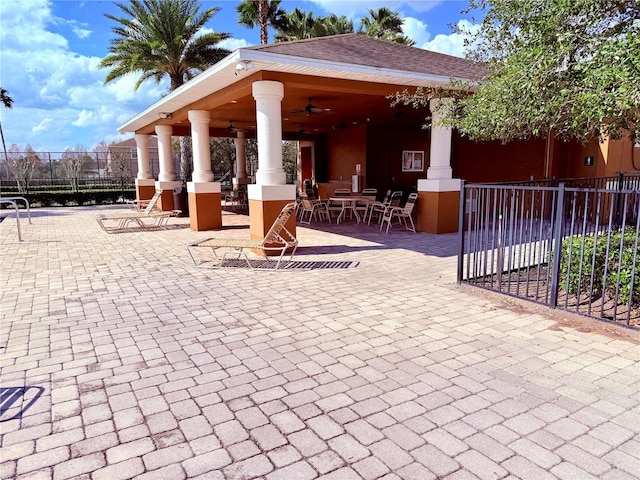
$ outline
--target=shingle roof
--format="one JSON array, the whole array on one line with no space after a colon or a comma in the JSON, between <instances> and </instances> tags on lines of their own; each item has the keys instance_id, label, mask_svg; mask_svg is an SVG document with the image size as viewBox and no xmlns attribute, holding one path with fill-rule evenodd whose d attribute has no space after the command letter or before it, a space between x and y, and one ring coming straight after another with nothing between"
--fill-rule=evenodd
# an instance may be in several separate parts
<instances>
[{"instance_id":1,"label":"shingle roof","mask_svg":"<svg viewBox=\"0 0 640 480\"><path fill-rule=\"evenodd\" d=\"M483 66L472 61L431 51L382 40L361 34L354 33L287 42L282 42L248 47L244 49L261 51L304 58L381 68L458 78L473 79L481 77L485 71Z\"/></svg>"}]
</instances>

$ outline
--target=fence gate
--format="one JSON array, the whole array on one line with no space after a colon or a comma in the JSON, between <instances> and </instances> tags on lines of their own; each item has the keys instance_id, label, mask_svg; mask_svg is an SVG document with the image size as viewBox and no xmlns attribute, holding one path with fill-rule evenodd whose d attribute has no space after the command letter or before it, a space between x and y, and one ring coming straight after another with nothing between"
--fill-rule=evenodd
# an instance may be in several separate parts
<instances>
[{"instance_id":1,"label":"fence gate","mask_svg":"<svg viewBox=\"0 0 640 480\"><path fill-rule=\"evenodd\" d=\"M469 184L463 186L461 194L460 223L461 241L458 265L458 281L559 308L640 328L640 258L638 241L640 229L640 189L626 188L624 183L608 184L617 188L574 188L562 183L558 186L540 185L491 185Z\"/></svg>"}]
</instances>

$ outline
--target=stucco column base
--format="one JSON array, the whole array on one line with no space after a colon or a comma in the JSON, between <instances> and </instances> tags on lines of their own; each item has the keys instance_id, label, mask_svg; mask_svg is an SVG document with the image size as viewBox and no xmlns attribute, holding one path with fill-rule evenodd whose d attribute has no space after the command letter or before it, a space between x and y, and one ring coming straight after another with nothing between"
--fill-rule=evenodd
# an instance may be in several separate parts
<instances>
[{"instance_id":1,"label":"stucco column base","mask_svg":"<svg viewBox=\"0 0 640 480\"><path fill-rule=\"evenodd\" d=\"M295 185L253 185L248 185L250 232L251 239L263 239L284 206L288 203L296 200L296 190ZM285 225L287 229L292 235L296 236L296 216L294 212Z\"/></svg>"},{"instance_id":2,"label":"stucco column base","mask_svg":"<svg viewBox=\"0 0 640 480\"><path fill-rule=\"evenodd\" d=\"M202 183L188 182L187 187L190 217L190 228L194 231L200 231L213 230L222 228L221 186L220 182L208 182Z\"/></svg>"},{"instance_id":3,"label":"stucco column base","mask_svg":"<svg viewBox=\"0 0 640 480\"><path fill-rule=\"evenodd\" d=\"M458 222L461 179L419 179L417 187L419 197L416 207L417 213L416 229L421 232L440 234L449 233L454 233L458 231Z\"/></svg>"},{"instance_id":4,"label":"stucco column base","mask_svg":"<svg viewBox=\"0 0 640 480\"><path fill-rule=\"evenodd\" d=\"M138 202L151 199L155 193L155 180L151 179L143 179L135 178L136 192L136 198Z\"/></svg>"},{"instance_id":5,"label":"stucco column base","mask_svg":"<svg viewBox=\"0 0 640 480\"><path fill-rule=\"evenodd\" d=\"M179 181L155 181L155 189L162 191L158 204L162 211L170 211L175 209L173 199L173 189L182 186L182 183Z\"/></svg>"}]
</instances>

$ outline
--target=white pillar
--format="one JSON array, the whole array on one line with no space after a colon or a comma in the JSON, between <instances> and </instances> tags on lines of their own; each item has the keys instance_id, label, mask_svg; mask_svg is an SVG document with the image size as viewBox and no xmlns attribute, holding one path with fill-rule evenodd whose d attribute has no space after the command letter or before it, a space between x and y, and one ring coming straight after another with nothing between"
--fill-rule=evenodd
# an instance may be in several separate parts
<instances>
[{"instance_id":1,"label":"white pillar","mask_svg":"<svg viewBox=\"0 0 640 480\"><path fill-rule=\"evenodd\" d=\"M246 147L246 140L244 131L237 131L237 137L234 141L236 149L236 175L235 175L237 179L243 179L247 177Z\"/></svg>"},{"instance_id":2,"label":"white pillar","mask_svg":"<svg viewBox=\"0 0 640 480\"><path fill-rule=\"evenodd\" d=\"M171 137L173 129L172 126L166 125L158 125L154 128L158 138L158 149L160 169L158 179L161 182L172 181L176 180L175 166L174 166L171 143Z\"/></svg>"},{"instance_id":3,"label":"white pillar","mask_svg":"<svg viewBox=\"0 0 640 480\"><path fill-rule=\"evenodd\" d=\"M451 150L452 132L450 128L433 125L431 129L430 156L430 165L427 171L427 178L435 180L442 179L452 179L451 156ZM432 114L433 123L437 123L442 116L435 111L440 99L433 99L429 101Z\"/></svg>"},{"instance_id":4,"label":"white pillar","mask_svg":"<svg viewBox=\"0 0 640 480\"><path fill-rule=\"evenodd\" d=\"M210 111L193 110L188 112L188 118L191 124L194 169L192 179L194 183L214 182L214 175L211 168L211 163L209 141L209 133Z\"/></svg>"},{"instance_id":5,"label":"white pillar","mask_svg":"<svg viewBox=\"0 0 640 480\"><path fill-rule=\"evenodd\" d=\"M282 158L282 128L281 103L284 96L284 84L274 81L258 81L253 83L252 88L253 96L256 102L257 135L259 168L256 174L256 185L286 185L286 175L283 169Z\"/></svg>"},{"instance_id":6,"label":"white pillar","mask_svg":"<svg viewBox=\"0 0 640 480\"><path fill-rule=\"evenodd\" d=\"M149 156L149 135L137 134L135 136L137 155L137 160L138 168L137 179L152 179Z\"/></svg>"}]
</instances>

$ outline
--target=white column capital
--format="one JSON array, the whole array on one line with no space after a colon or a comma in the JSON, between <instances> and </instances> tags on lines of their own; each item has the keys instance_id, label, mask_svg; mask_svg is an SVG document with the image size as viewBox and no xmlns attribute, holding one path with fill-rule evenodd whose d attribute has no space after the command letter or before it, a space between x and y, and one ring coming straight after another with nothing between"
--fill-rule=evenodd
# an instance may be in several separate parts
<instances>
[{"instance_id":1,"label":"white column capital","mask_svg":"<svg viewBox=\"0 0 640 480\"><path fill-rule=\"evenodd\" d=\"M280 100L284 99L284 85L280 82L274 81L265 80L253 82L252 87L252 94L255 99L267 97L274 97Z\"/></svg>"},{"instance_id":2,"label":"white column capital","mask_svg":"<svg viewBox=\"0 0 640 480\"><path fill-rule=\"evenodd\" d=\"M211 116L210 112L206 110L189 110L188 113L188 118L191 123L198 122L205 122L209 123Z\"/></svg>"},{"instance_id":3,"label":"white column capital","mask_svg":"<svg viewBox=\"0 0 640 480\"><path fill-rule=\"evenodd\" d=\"M144 147L148 146L149 140L149 135L145 134L135 134L135 139L137 147L138 146Z\"/></svg>"},{"instance_id":4,"label":"white column capital","mask_svg":"<svg viewBox=\"0 0 640 480\"><path fill-rule=\"evenodd\" d=\"M171 136L173 132L173 127L169 125L156 125L155 127L155 131L158 136Z\"/></svg>"}]
</instances>

